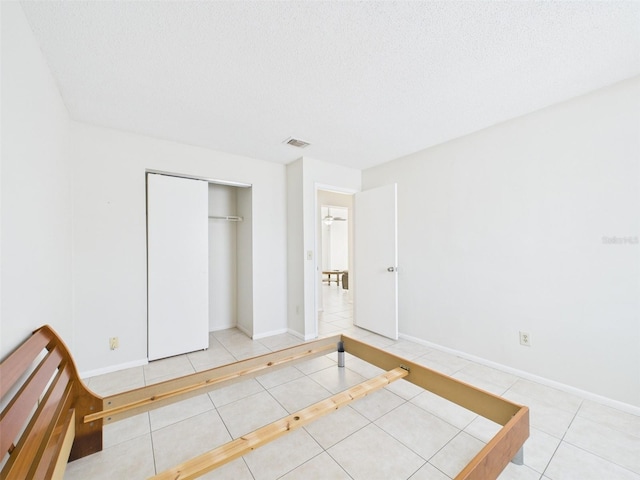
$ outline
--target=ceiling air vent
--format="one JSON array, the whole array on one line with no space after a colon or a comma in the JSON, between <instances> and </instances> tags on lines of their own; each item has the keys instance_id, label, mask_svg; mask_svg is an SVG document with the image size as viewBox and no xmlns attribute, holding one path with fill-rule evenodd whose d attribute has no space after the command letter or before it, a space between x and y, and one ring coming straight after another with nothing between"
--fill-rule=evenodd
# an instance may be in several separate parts
<instances>
[{"instance_id":1,"label":"ceiling air vent","mask_svg":"<svg viewBox=\"0 0 640 480\"><path fill-rule=\"evenodd\" d=\"M282 142L292 146L300 148L305 148L311 144L302 140L291 137Z\"/></svg>"}]
</instances>

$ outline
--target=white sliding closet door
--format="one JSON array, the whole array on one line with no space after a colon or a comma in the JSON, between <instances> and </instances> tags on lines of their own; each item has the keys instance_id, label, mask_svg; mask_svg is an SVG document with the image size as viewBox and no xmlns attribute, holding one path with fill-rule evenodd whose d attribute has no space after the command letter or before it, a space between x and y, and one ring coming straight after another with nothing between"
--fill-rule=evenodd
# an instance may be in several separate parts
<instances>
[{"instance_id":1,"label":"white sliding closet door","mask_svg":"<svg viewBox=\"0 0 640 480\"><path fill-rule=\"evenodd\" d=\"M147 183L148 261L148 358L152 360L208 348L208 182L148 173Z\"/></svg>"}]
</instances>

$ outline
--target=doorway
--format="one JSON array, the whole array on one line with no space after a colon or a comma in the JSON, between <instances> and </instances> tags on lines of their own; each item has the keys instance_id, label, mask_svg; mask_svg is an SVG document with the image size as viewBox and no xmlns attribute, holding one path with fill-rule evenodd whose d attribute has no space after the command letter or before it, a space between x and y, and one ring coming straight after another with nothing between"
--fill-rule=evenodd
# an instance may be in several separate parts
<instances>
[{"instance_id":1,"label":"doorway","mask_svg":"<svg viewBox=\"0 0 640 480\"><path fill-rule=\"evenodd\" d=\"M316 331L320 334L324 333L320 327L320 321L324 315L332 315L337 307L336 302L344 308L352 310L352 278L348 275L353 268L353 224L351 220L353 207L353 194L328 189L317 189L317 239L316 312Z\"/></svg>"},{"instance_id":2,"label":"doorway","mask_svg":"<svg viewBox=\"0 0 640 480\"><path fill-rule=\"evenodd\" d=\"M334 190L329 187L316 186L316 264L315 287L316 335L318 331L318 318L324 307L322 287L323 283L322 258L322 206L334 206L347 208L348 216L352 221L348 223L349 237L349 260L348 293L353 315L353 325L393 339L398 339L398 265L397 184L393 183L364 190L360 192L349 192Z\"/></svg>"},{"instance_id":3,"label":"doorway","mask_svg":"<svg viewBox=\"0 0 640 480\"><path fill-rule=\"evenodd\" d=\"M349 215L348 208L329 205L322 205L321 210L322 260L321 268L324 276L326 272L348 272L349 262L349 246L348 231ZM329 273L327 278L323 278L324 281L328 281L329 285L334 280L339 287L342 279L342 275L334 275ZM344 285L348 289L348 276Z\"/></svg>"}]
</instances>

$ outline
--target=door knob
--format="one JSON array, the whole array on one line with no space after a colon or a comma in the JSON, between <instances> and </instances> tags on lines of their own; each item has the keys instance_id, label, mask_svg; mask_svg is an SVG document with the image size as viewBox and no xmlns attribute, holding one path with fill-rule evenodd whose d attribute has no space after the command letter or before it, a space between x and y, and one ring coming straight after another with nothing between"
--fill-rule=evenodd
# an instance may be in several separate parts
<instances>
[{"instance_id":1,"label":"door knob","mask_svg":"<svg viewBox=\"0 0 640 480\"><path fill-rule=\"evenodd\" d=\"M388 266L387 271L392 273L398 270L397 269L396 267L389 267Z\"/></svg>"}]
</instances>

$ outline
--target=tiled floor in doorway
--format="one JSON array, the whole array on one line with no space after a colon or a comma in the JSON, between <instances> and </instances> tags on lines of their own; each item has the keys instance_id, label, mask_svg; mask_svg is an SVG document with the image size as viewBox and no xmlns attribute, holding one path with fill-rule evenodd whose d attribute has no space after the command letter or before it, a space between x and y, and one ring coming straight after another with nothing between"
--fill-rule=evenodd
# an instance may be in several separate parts
<instances>
[{"instance_id":1,"label":"tiled floor in doorway","mask_svg":"<svg viewBox=\"0 0 640 480\"><path fill-rule=\"evenodd\" d=\"M402 380L201 477L205 479L255 480L296 479L437 480L452 479L494 433L498 426ZM345 369L336 369L336 354L333 353L107 426L104 431L104 451L68 464L65 480L143 479L380 373L377 368L348 355ZM525 466L509 465L499 479L598 480L640 480L640 417L430 348L404 340L394 341L354 327L347 291L335 286L323 286L325 308L320 318L319 331L321 337L342 332L530 407L531 411L531 436L524 447ZM153 362L147 365L87 379L88 386L102 396L217 366L300 343L296 337L286 334L254 341L235 329L211 333L209 350Z\"/></svg>"}]
</instances>

